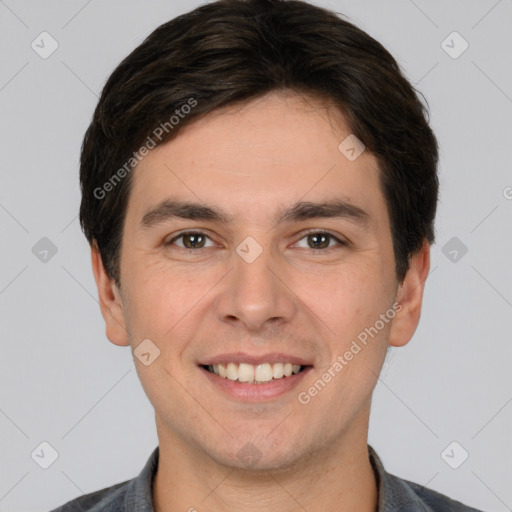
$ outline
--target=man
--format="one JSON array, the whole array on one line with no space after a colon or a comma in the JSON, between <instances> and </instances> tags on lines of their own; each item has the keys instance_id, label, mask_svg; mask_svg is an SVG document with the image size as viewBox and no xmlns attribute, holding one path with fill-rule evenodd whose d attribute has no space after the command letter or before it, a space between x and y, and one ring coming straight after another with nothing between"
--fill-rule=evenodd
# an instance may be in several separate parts
<instances>
[{"instance_id":1,"label":"man","mask_svg":"<svg viewBox=\"0 0 512 512\"><path fill-rule=\"evenodd\" d=\"M388 348L407 344L419 323L438 194L436 139L427 123L425 109L391 55L366 33L332 13L297 0L222 0L201 7L159 27L119 65L106 84L83 144L81 160L81 225L91 246L92 263L109 340L116 345L131 347L140 381L154 408L159 444L137 478L73 500L57 511L309 511L461 511L476 510L419 485L388 474L367 440L371 397Z\"/></svg>"}]
</instances>

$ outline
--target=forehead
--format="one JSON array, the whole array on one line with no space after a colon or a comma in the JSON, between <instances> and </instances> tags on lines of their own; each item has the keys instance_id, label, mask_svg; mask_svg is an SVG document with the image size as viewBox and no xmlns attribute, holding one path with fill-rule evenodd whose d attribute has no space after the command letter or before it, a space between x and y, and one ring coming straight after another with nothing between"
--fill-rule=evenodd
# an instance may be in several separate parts
<instances>
[{"instance_id":1,"label":"forehead","mask_svg":"<svg viewBox=\"0 0 512 512\"><path fill-rule=\"evenodd\" d=\"M385 207L378 180L378 165L375 157L366 151L352 162L338 147L351 133L340 112L313 99L290 95L272 94L243 105L213 112L183 128L175 138L151 151L134 171L129 209L136 209L139 217L151 206L163 201L169 196L215 205L235 215L255 214L262 209L277 208L303 200L316 202L335 197L359 206L375 217Z\"/></svg>"}]
</instances>

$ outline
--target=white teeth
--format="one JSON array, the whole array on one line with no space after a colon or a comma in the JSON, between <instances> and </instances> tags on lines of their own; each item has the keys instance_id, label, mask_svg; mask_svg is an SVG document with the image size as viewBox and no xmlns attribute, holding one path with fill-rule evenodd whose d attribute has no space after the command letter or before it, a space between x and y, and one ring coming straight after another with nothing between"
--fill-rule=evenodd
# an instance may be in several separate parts
<instances>
[{"instance_id":1,"label":"white teeth","mask_svg":"<svg viewBox=\"0 0 512 512\"><path fill-rule=\"evenodd\" d=\"M259 382L267 382L272 380L273 374L272 367L271 365L266 363L267 364L262 364L257 366L255 372L255 380Z\"/></svg>"},{"instance_id":2,"label":"white teeth","mask_svg":"<svg viewBox=\"0 0 512 512\"><path fill-rule=\"evenodd\" d=\"M253 365L242 363L239 365L238 372L238 380L241 382L250 382L254 381L255 374L255 370ZM229 363L232 364L235 366L233 363ZM233 380L235 379L231 379L229 380Z\"/></svg>"},{"instance_id":3,"label":"white teeth","mask_svg":"<svg viewBox=\"0 0 512 512\"><path fill-rule=\"evenodd\" d=\"M210 365L208 369L217 375L228 380L249 383L257 383L270 382L285 377L289 377L293 374L299 373L301 366L290 363L273 363L275 364L265 363L254 366L250 364L244 363L239 364L231 362L227 364Z\"/></svg>"},{"instance_id":4,"label":"white teeth","mask_svg":"<svg viewBox=\"0 0 512 512\"><path fill-rule=\"evenodd\" d=\"M233 363L228 363L227 367L226 376L229 380L235 380L238 376L238 370L237 366Z\"/></svg>"},{"instance_id":5,"label":"white teeth","mask_svg":"<svg viewBox=\"0 0 512 512\"><path fill-rule=\"evenodd\" d=\"M284 364L282 363L275 363L273 366L273 375L274 379L278 379L283 377L284 375Z\"/></svg>"}]
</instances>

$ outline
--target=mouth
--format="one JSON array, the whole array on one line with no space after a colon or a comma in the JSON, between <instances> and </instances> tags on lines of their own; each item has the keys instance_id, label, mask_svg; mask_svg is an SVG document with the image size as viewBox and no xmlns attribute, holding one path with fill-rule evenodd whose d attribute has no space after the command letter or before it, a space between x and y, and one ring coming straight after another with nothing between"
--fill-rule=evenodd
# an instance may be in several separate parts
<instances>
[{"instance_id":1,"label":"mouth","mask_svg":"<svg viewBox=\"0 0 512 512\"><path fill-rule=\"evenodd\" d=\"M260 403L280 399L284 399L303 382L309 372L314 368L312 359L304 359L289 353L279 352L274 352L263 354L253 354L241 352L231 352L214 356L196 363L198 368L206 379L211 390L231 399L243 402Z\"/></svg>"},{"instance_id":2,"label":"mouth","mask_svg":"<svg viewBox=\"0 0 512 512\"><path fill-rule=\"evenodd\" d=\"M312 365L304 365L294 364L290 362L263 363L255 365L247 363L228 362L224 363L204 365L199 365L204 369L210 373L219 377L236 383L253 384L267 384L276 381L288 379L312 367Z\"/></svg>"}]
</instances>

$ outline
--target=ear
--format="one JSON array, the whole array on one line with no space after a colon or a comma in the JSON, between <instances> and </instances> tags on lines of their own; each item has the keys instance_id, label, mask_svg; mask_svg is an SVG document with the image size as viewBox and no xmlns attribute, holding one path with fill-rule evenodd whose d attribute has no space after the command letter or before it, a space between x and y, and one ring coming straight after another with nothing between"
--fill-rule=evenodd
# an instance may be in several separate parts
<instances>
[{"instance_id":1,"label":"ear","mask_svg":"<svg viewBox=\"0 0 512 512\"><path fill-rule=\"evenodd\" d=\"M130 344L125 322L123 304L120 292L115 283L113 278L110 277L104 267L100 253L95 241L91 246L91 259L93 271L98 291L101 312L105 321L106 327L106 336L113 344L121 346L127 346Z\"/></svg>"},{"instance_id":2,"label":"ear","mask_svg":"<svg viewBox=\"0 0 512 512\"><path fill-rule=\"evenodd\" d=\"M409 342L417 328L420 319L423 294L425 283L430 267L430 244L426 241L420 250L410 258L410 265L403 281L398 288L395 300L400 305L395 309L397 311L392 323L389 338L389 345L397 347L404 346Z\"/></svg>"}]
</instances>

